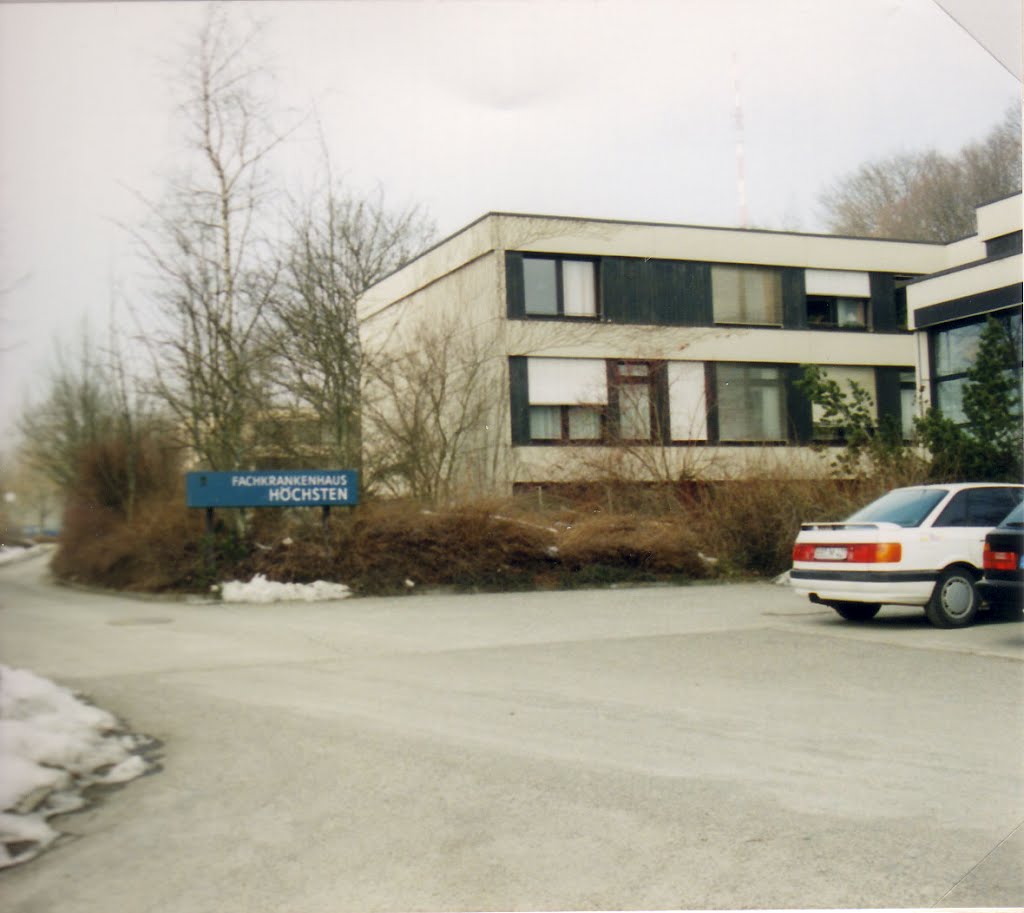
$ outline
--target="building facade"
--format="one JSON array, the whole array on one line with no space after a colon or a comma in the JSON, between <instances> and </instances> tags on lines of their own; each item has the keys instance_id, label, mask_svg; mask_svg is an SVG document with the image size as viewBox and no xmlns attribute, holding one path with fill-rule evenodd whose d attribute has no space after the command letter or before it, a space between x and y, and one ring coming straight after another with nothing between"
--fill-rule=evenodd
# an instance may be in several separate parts
<instances>
[{"instance_id":1,"label":"building facade","mask_svg":"<svg viewBox=\"0 0 1024 913\"><path fill-rule=\"evenodd\" d=\"M956 420L963 420L962 394L967 372L973 363L982 331L990 316L1003 324L1016 341L1020 353L1022 334L1022 278L1024 271L1022 252L1022 196L1018 194L977 209L977 235L945 247L945 265L933 274L913 281L907 287L909 318L916 340L915 361L923 402L935 405L946 415ZM1022 372L1018 362L1018 383Z\"/></svg>"},{"instance_id":2,"label":"building facade","mask_svg":"<svg viewBox=\"0 0 1024 913\"><path fill-rule=\"evenodd\" d=\"M829 459L814 446L829 434L798 385L804 365L817 364L839 382L855 381L869 393L875 413L908 427L924 396L920 385L947 380L921 371L921 344L908 327L908 310L929 321L932 297L945 295L927 279L986 249L983 241L948 245L776 232L491 213L459 231L368 291L360 303L360 328L367 353L400 373L401 353L428 348L460 354L435 368L452 382L443 422L460 429L463 448L455 476L467 489L504 492L520 487L592 480L616 473L635 480L730 479L769 469L801 477L825 472ZM366 403L401 412L401 397L393 395L388 408L380 391L403 386L378 373L367 383ZM404 382L406 396L421 392L432 378L421 374ZM388 444L373 437L371 422L365 441L369 451ZM1002 209L986 215L997 232L1003 227ZM471 410L457 405L471 394L479 396ZM1009 242L993 233L996 249Z\"/></svg>"}]
</instances>

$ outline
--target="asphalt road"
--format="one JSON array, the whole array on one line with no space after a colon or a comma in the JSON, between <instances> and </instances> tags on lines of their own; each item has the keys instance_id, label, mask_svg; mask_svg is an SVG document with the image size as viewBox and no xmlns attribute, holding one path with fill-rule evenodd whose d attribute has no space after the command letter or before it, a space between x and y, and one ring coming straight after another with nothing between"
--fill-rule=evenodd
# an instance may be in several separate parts
<instances>
[{"instance_id":1,"label":"asphalt road","mask_svg":"<svg viewBox=\"0 0 1024 913\"><path fill-rule=\"evenodd\" d=\"M871 625L853 626L769 583L555 593L367 599L315 605L229 606L124 598L53 587L40 560L0 568L0 658L71 686L165 744L163 771L129 784L88 811L55 820L70 839L25 866L0 874L0 906L8 913L333 911L686 909L1015 906L1024 902L1024 624L1002 621L953 632L930 628L920 613L886 609Z\"/></svg>"}]
</instances>

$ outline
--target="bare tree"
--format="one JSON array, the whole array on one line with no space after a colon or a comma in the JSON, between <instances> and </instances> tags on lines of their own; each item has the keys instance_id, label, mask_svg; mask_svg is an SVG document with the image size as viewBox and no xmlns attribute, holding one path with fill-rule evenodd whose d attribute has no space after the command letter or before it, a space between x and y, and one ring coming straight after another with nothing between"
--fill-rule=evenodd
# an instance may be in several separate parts
<instances>
[{"instance_id":1,"label":"bare tree","mask_svg":"<svg viewBox=\"0 0 1024 913\"><path fill-rule=\"evenodd\" d=\"M170 470L178 467L180 448L174 445L171 424L139 378L132 375L122 347L122 337L112 321L105 365L111 420L111 432L93 461L94 471L100 475L104 488L114 494L113 501L127 518L131 519L141 497L167 483Z\"/></svg>"},{"instance_id":2,"label":"bare tree","mask_svg":"<svg viewBox=\"0 0 1024 913\"><path fill-rule=\"evenodd\" d=\"M29 535L45 535L47 531L57 526L62 502L62 495L50 478L26 462L22 454L12 457L0 456L0 462L4 467L0 476L0 493L3 499L0 505L0 535L18 539L34 527L35 532Z\"/></svg>"},{"instance_id":3,"label":"bare tree","mask_svg":"<svg viewBox=\"0 0 1024 913\"><path fill-rule=\"evenodd\" d=\"M391 494L404 495L436 503L487 485L488 465L496 448L494 418L505 395L500 362L492 349L474 331L445 320L419 324L402 345L389 345L386 349L370 354L365 361L363 418L366 426L367 480L371 486Z\"/></svg>"},{"instance_id":4,"label":"bare tree","mask_svg":"<svg viewBox=\"0 0 1024 913\"><path fill-rule=\"evenodd\" d=\"M1020 106L1015 104L1008 109L1004 118L982 141L969 144L954 156L945 156L935 151L900 155L865 164L852 173L840 179L819 196L830 231L840 234L947 242L968 236L975 231L975 210L977 206L1008 196L1021 189L1021 133Z\"/></svg>"},{"instance_id":5,"label":"bare tree","mask_svg":"<svg viewBox=\"0 0 1024 913\"><path fill-rule=\"evenodd\" d=\"M109 434L114 426L112 393L109 374L86 328L82 329L76 351L70 354L57 347L57 362L51 373L45 398L40 402L31 404L23 411L18 424L22 439L21 455L27 466L43 475L62 493L67 494L73 487L83 451Z\"/></svg>"},{"instance_id":6,"label":"bare tree","mask_svg":"<svg viewBox=\"0 0 1024 913\"><path fill-rule=\"evenodd\" d=\"M32 487L48 506L52 491L61 499L79 495L92 502L101 491L100 501L130 517L134 511L141 490L152 490L155 480L163 481L167 474L158 472L156 467L173 464L177 456L166 448L167 425L139 385L130 376L116 338L108 349L98 345L84 328L71 355L60 350L44 400L27 406L19 421L22 440L17 460L25 467L22 479L35 479Z\"/></svg>"},{"instance_id":7,"label":"bare tree","mask_svg":"<svg viewBox=\"0 0 1024 913\"><path fill-rule=\"evenodd\" d=\"M433 222L416 206L391 210L380 190L369 196L351 195L329 181L327 189L298 208L291 224L292 235L270 311L274 322L268 345L275 358L274 382L301 421L294 425L306 431L306 440L296 442L300 448L312 446L329 465L354 467L360 464L360 398L362 357L356 303L368 288L418 254L434 236ZM310 423L314 430L312 443L307 435Z\"/></svg>"},{"instance_id":8,"label":"bare tree","mask_svg":"<svg viewBox=\"0 0 1024 913\"><path fill-rule=\"evenodd\" d=\"M265 386L259 373L265 358L261 332L276 279L271 240L263 222L269 206L268 158L284 137L272 129L267 108L256 89L264 71L249 63L255 32L237 36L228 21L226 7L213 5L197 37L184 73L189 96L182 109L187 127L186 146L193 167L174 181L167 201L152 207L155 223L139 234L157 277L162 326L151 339L156 392L165 403L198 459L210 469L233 469L250 460L251 435L247 435L247 422L266 407Z\"/></svg>"}]
</instances>

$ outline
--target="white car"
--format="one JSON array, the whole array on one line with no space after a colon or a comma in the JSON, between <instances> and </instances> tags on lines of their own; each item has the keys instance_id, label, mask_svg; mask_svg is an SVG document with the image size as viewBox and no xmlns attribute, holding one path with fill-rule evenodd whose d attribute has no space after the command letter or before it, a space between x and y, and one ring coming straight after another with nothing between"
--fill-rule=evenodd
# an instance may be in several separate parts
<instances>
[{"instance_id":1,"label":"white car","mask_svg":"<svg viewBox=\"0 0 1024 913\"><path fill-rule=\"evenodd\" d=\"M961 627L972 623L982 602L975 584L982 574L985 535L1024 499L1024 485L985 483L960 483L918 486L893 490L841 522L803 523L794 546L790 583L795 592L815 603L827 605L848 621L869 621L884 604L923 606L930 622L939 627Z\"/></svg>"}]
</instances>

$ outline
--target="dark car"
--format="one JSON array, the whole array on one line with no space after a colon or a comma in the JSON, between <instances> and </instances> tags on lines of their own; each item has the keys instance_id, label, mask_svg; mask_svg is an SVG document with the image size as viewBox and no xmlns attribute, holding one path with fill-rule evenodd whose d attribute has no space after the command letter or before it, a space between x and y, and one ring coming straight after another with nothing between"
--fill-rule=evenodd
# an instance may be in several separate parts
<instances>
[{"instance_id":1,"label":"dark car","mask_svg":"<svg viewBox=\"0 0 1024 913\"><path fill-rule=\"evenodd\" d=\"M979 592L992 608L1019 611L1024 603L1024 502L1015 508L998 526L986 535L983 556L983 576L976 586Z\"/></svg>"}]
</instances>

